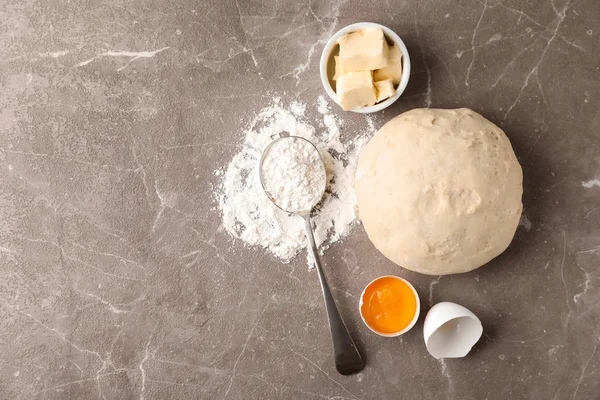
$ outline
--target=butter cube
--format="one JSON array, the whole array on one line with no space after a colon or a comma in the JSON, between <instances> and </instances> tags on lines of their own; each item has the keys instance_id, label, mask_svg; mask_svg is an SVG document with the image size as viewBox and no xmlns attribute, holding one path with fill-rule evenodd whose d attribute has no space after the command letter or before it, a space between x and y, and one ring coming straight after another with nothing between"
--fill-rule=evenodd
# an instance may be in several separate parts
<instances>
[{"instance_id":1,"label":"butter cube","mask_svg":"<svg viewBox=\"0 0 600 400\"><path fill-rule=\"evenodd\" d=\"M376 91L376 101L379 102L388 98L394 95L395 91L394 86L391 79L380 81L375 81L374 84Z\"/></svg>"},{"instance_id":2,"label":"butter cube","mask_svg":"<svg viewBox=\"0 0 600 400\"><path fill-rule=\"evenodd\" d=\"M383 32L380 28L368 28L343 35L337 41L340 47L339 57L344 69L345 73L361 71L367 71L384 68L388 65L388 57L389 47L385 38Z\"/></svg>"},{"instance_id":3,"label":"butter cube","mask_svg":"<svg viewBox=\"0 0 600 400\"><path fill-rule=\"evenodd\" d=\"M338 78L345 73L339 56L334 56L335 62L335 73L333 79L334 80L340 79Z\"/></svg>"},{"instance_id":4,"label":"butter cube","mask_svg":"<svg viewBox=\"0 0 600 400\"><path fill-rule=\"evenodd\" d=\"M393 44L395 45L389 48L388 61L389 65L383 68L374 71L374 81L381 81L391 79L394 84L399 84L402 74L402 53L397 44Z\"/></svg>"},{"instance_id":5,"label":"butter cube","mask_svg":"<svg viewBox=\"0 0 600 400\"><path fill-rule=\"evenodd\" d=\"M340 76L337 81L336 86L338 100L344 110L349 110L372 105L377 101L376 94L371 71L362 71L358 72L350 72Z\"/></svg>"}]
</instances>

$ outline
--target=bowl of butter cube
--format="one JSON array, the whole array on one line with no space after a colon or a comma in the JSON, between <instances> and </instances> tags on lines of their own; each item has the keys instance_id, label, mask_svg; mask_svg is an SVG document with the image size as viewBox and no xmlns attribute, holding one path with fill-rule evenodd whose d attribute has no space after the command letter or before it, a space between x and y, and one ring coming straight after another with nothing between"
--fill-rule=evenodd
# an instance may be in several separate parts
<instances>
[{"instance_id":1,"label":"bowl of butter cube","mask_svg":"<svg viewBox=\"0 0 600 400\"><path fill-rule=\"evenodd\" d=\"M327 93L333 101L340 105L343 110L361 113L372 113L382 110L395 102L407 86L410 74L410 59L406 46L398 35L390 29L380 24L368 22L361 22L344 27L331 37L323 49L320 61L320 74L322 83Z\"/></svg>"}]
</instances>

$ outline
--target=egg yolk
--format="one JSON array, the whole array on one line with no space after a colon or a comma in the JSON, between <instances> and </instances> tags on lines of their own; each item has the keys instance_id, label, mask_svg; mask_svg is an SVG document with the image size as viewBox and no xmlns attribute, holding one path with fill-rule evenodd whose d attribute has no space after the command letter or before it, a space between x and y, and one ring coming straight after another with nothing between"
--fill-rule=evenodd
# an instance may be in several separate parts
<instances>
[{"instance_id":1,"label":"egg yolk","mask_svg":"<svg viewBox=\"0 0 600 400\"><path fill-rule=\"evenodd\" d=\"M392 277L383 277L371 283L365 290L361 312L366 323L377 332L389 334L400 332L408 326L412 322L417 310L417 303L415 295L411 287L402 280Z\"/></svg>"}]
</instances>

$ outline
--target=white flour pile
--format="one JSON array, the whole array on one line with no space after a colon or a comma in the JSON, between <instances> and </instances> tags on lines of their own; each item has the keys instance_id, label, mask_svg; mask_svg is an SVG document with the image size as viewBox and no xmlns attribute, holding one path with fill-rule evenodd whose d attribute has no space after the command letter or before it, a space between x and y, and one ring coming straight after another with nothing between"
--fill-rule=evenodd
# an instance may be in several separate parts
<instances>
[{"instance_id":1,"label":"white flour pile","mask_svg":"<svg viewBox=\"0 0 600 400\"><path fill-rule=\"evenodd\" d=\"M243 240L247 245L264 247L280 260L287 262L306 246L302 218L285 213L273 205L264 192L260 183L258 165L263 150L284 132L308 139L318 148L325 164L327 175L327 185L323 199L313 210L312 219L315 230L315 240L321 251L348 235L357 217L356 201L353 187L354 173L359 151L371 132L359 135L347 143L342 143L340 137L340 124L323 96L318 101L318 111L322 118L322 122L309 123L305 117L306 105L295 101L286 108L278 98L255 116L244 133L243 147L222 171L216 171L221 180L216 196L226 231L234 237Z\"/></svg>"},{"instance_id":2,"label":"white flour pile","mask_svg":"<svg viewBox=\"0 0 600 400\"><path fill-rule=\"evenodd\" d=\"M287 211L306 216L320 200L326 187L326 174L320 154L311 143L296 137L289 137L273 142L265 152L260 172L264 188L276 205Z\"/></svg>"}]
</instances>

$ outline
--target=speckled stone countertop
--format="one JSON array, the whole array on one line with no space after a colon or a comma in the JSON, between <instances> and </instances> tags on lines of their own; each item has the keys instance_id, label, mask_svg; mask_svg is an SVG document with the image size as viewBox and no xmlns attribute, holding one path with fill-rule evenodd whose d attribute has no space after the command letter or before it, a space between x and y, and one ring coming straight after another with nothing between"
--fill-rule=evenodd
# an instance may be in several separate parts
<instances>
[{"instance_id":1,"label":"speckled stone countertop","mask_svg":"<svg viewBox=\"0 0 600 400\"><path fill-rule=\"evenodd\" d=\"M595 0L509 0L343 1L123 1L4 0L0 6L0 276L0 399L596 399L600 398L600 43L600 4ZM307 270L303 256L286 265L227 236L213 202L214 169L222 167L236 153L245 123L275 96L307 102L309 117L322 90L317 63L325 41L338 29L358 21L375 21L391 27L405 40L414 68L405 94L390 108L372 116L377 128L401 112L417 107L472 108L504 128L524 169L524 219L509 250L483 268L463 275L430 277L402 270L378 254L359 225L346 240L326 251L323 260L340 309L369 365L361 374L343 378L334 369L324 307L316 274ZM401 339L375 337L359 320L358 294L371 279L391 272L413 281L423 300L422 319L432 303L451 300L471 308L482 320L485 334L468 357L440 362L429 356L422 341L422 320ZM350 138L367 123L364 116L335 110L344 121L343 136Z\"/></svg>"}]
</instances>

